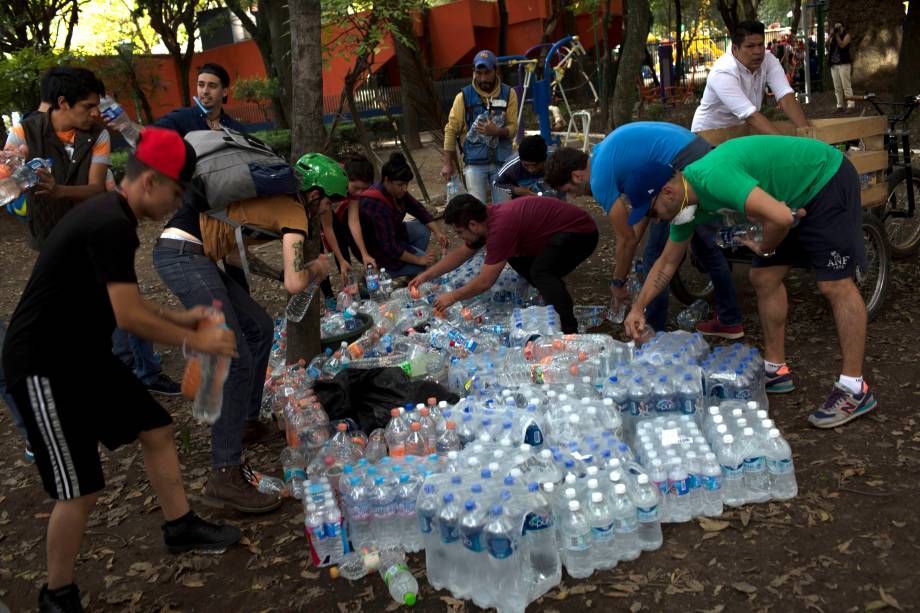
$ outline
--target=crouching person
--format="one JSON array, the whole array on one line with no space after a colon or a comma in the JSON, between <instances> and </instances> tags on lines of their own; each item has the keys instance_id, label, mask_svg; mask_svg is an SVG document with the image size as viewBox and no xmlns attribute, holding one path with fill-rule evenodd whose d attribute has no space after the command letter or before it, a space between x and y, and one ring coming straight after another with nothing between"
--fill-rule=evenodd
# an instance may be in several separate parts
<instances>
[{"instance_id":1,"label":"crouching person","mask_svg":"<svg viewBox=\"0 0 920 613\"><path fill-rule=\"evenodd\" d=\"M192 351L228 356L236 351L233 331L213 328L195 331L195 324L206 315L202 307L173 312L141 297L134 268L138 218L161 219L178 207L184 183L190 179L195 166L195 153L175 132L147 127L128 162L124 181L114 191L98 195L70 211L53 229L43 247L11 321L3 350L3 364L10 390L20 411L45 489L56 502L48 523L46 542L48 578L39 595L40 611L83 611L74 578L75 566L87 520L105 483L98 447L99 442L111 449L140 440L145 468L166 520L162 527L166 547L173 553L194 550L222 551L240 539L239 529L206 522L191 511L184 490L170 416L112 352L112 334L116 326L140 337ZM88 379L105 383L88 392L85 383Z\"/></svg>"}]
</instances>

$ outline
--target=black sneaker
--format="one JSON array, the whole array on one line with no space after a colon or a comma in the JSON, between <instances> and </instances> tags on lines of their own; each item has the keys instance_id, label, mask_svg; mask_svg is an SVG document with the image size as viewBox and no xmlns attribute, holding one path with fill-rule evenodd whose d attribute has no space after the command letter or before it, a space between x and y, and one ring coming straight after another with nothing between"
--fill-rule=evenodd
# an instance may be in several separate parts
<instances>
[{"instance_id":1,"label":"black sneaker","mask_svg":"<svg viewBox=\"0 0 920 613\"><path fill-rule=\"evenodd\" d=\"M76 584L72 584L53 590L49 590L47 584L43 584L39 596L39 609L41 613L82 613L84 610L81 603L79 589Z\"/></svg>"},{"instance_id":2,"label":"black sneaker","mask_svg":"<svg viewBox=\"0 0 920 613\"><path fill-rule=\"evenodd\" d=\"M160 374L157 379L157 380L146 386L149 392L165 396L175 397L181 395L181 385L173 380L165 374Z\"/></svg>"},{"instance_id":3,"label":"black sneaker","mask_svg":"<svg viewBox=\"0 0 920 613\"><path fill-rule=\"evenodd\" d=\"M182 522L176 525L162 524L162 529L165 543L169 552L175 554L191 551L203 553L222 553L230 546L237 543L241 537L240 529L232 526L213 524L199 517L193 512L189 512Z\"/></svg>"}]
</instances>

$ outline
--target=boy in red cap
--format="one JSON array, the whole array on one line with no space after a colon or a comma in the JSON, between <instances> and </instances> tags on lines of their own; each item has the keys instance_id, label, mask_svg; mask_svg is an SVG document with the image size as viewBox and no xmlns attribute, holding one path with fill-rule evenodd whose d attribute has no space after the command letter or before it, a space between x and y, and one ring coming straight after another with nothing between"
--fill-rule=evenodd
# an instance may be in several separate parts
<instances>
[{"instance_id":1,"label":"boy in red cap","mask_svg":"<svg viewBox=\"0 0 920 613\"><path fill-rule=\"evenodd\" d=\"M134 268L138 218L161 219L178 207L184 186L195 169L195 151L174 132L156 128L143 129L136 151L128 160L124 181L113 191L95 196L66 215L50 233L12 318L2 354L9 389L21 411L45 490L56 500L47 528L48 581L39 594L40 611L82 611L79 592L74 582L74 568L86 523L105 482L97 444L101 442L110 449L140 440L146 472L166 518L162 527L165 544L172 553L194 550L222 551L240 539L239 529L206 522L191 511L184 491L173 435L172 418L112 352L112 333L116 326L138 336L186 350L228 356L235 354L235 339L232 331L213 327L195 331L195 324L206 316L204 307L174 312L141 297ZM104 386L86 394L85 380L103 381Z\"/></svg>"}]
</instances>

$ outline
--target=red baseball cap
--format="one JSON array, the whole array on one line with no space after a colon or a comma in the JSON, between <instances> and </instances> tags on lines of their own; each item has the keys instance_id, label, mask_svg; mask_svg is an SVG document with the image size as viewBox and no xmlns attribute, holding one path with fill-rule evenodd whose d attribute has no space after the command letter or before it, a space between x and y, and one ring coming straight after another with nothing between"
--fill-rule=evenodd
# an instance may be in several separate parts
<instances>
[{"instance_id":1,"label":"red baseball cap","mask_svg":"<svg viewBox=\"0 0 920 613\"><path fill-rule=\"evenodd\" d=\"M141 130L139 139L134 154L137 159L153 169L184 186L190 182L194 173L197 159L194 149L177 132L163 128L147 127Z\"/></svg>"}]
</instances>

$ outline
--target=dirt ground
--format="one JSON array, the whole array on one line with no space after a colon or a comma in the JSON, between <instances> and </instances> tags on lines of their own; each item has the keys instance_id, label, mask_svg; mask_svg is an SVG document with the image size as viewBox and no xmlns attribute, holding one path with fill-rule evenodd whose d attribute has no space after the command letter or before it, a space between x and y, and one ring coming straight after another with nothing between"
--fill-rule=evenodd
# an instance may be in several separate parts
<instances>
[{"instance_id":1,"label":"dirt ground","mask_svg":"<svg viewBox=\"0 0 920 613\"><path fill-rule=\"evenodd\" d=\"M796 274L790 282L789 360L796 374L797 392L771 401L771 413L793 446L800 495L789 502L752 505L725 513L720 519L665 526L663 548L582 581L569 578L529 609L546 612L599 610L728 612L735 611L840 611L917 610L920 606L920 554L915 507L920 454L918 351L915 339L920 309L920 261L917 256L894 263L893 284L881 315L870 325L865 374L879 401L879 410L838 430L820 431L808 426L804 417L824 398L838 372L838 352L831 313L808 275ZM348 612L396 610L381 580L375 576L358 582L334 581L309 565L299 505L291 500L275 514L256 518L212 510L194 501L206 480L209 454L207 429L190 421L188 402L177 400L164 402L188 437L177 436L187 488L201 515L239 525L244 542L221 556L169 555L161 544L159 507L143 472L142 459L135 444L104 455L108 485L91 520L78 563L77 578L89 611L289 611ZM0 600L14 611L32 611L45 574L44 532L51 508L34 468L23 461L21 442L5 409L0 410ZM8 321L30 272L35 255L27 248L25 226L7 215L0 215L0 318ZM603 238L596 252L569 280L579 303L596 305L606 299L613 252L612 236L597 207L586 201L578 203L597 217ZM141 290L150 299L178 307L151 267L150 252L160 224L143 222L137 264ZM760 345L761 333L745 266L734 272L744 314L747 343ZM422 579L417 611L473 611L473 606L433 590ZM277 471L281 440L249 449L247 457L258 469ZM283 288L257 279L254 295L274 313L282 312ZM418 158L431 193L444 191L434 177L440 165L435 150L425 150ZM159 347L166 372L178 378L183 365L178 351ZM415 574L424 580L424 556L414 554L409 563ZM87 381L87 402L105 381ZM260 250L267 260L277 256L277 249Z\"/></svg>"}]
</instances>

